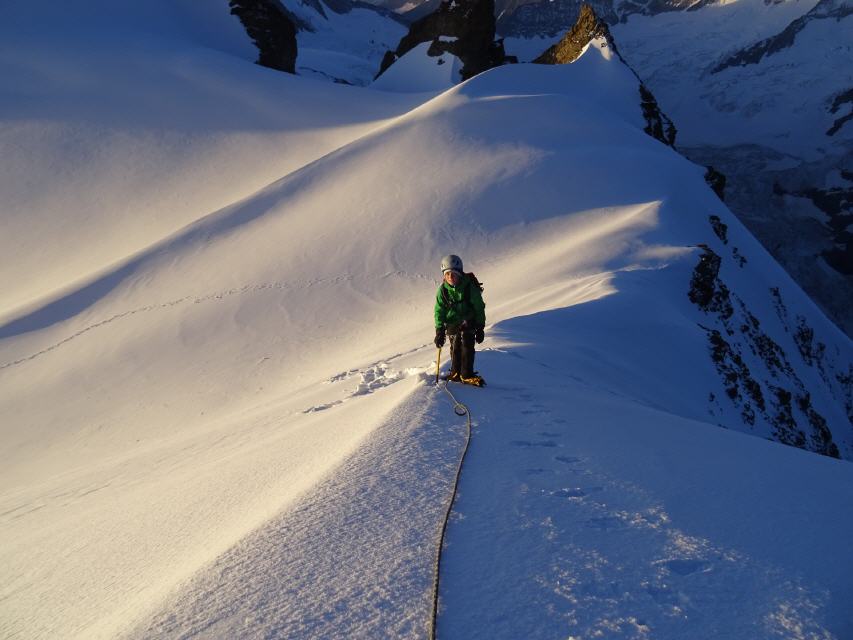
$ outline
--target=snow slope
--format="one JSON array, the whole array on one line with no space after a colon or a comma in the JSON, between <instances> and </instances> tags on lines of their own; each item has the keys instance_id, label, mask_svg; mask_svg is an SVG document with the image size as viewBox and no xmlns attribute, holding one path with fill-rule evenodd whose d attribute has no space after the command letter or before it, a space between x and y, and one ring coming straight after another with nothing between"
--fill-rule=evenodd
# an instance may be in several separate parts
<instances>
[{"instance_id":1,"label":"snow slope","mask_svg":"<svg viewBox=\"0 0 853 640\"><path fill-rule=\"evenodd\" d=\"M853 627L848 605L852 592L844 540L848 527L844 510L851 497L849 463L829 462L803 452L691 421L606 391L584 379L556 345L582 308L574 307L503 323L499 333L513 345L485 353L480 364L501 388L490 395L464 394L478 421L445 551L438 638L846 638Z\"/></svg>"},{"instance_id":2,"label":"snow slope","mask_svg":"<svg viewBox=\"0 0 853 640\"><path fill-rule=\"evenodd\" d=\"M850 368L851 347L707 189L700 169L644 134L635 76L596 46L570 67L513 66L495 69L436 96L369 91L267 72L231 54L214 53L186 34L168 36L141 18L132 20L152 50L178 51L205 87L160 81L176 58L143 55L119 42L77 40L81 58L63 58L82 74L100 61L154 69L147 93L167 105L183 94L187 108L176 121L205 135L235 126L232 110L211 106L209 91L225 93L268 114L278 165L251 136L233 138L227 166L245 179L212 190L132 245L119 244L138 211L99 209L91 221L77 205L67 230L51 227L61 213L46 211L42 228L21 223L5 209L1 224L19 224L21 238L51 255L52 264L3 259L3 281L13 283L0 329L0 488L0 635L14 637L289 637L421 635L428 622L434 542L462 427L430 380L435 350L429 341L438 257L458 251L486 285L490 336L479 361L491 388L462 391L479 424L450 535L439 630L443 637L470 637L458 607L471 597L490 637L600 631L613 637L698 637L710 619L747 637L842 637L849 628L850 560L844 539L853 484L850 464L739 434L776 435L761 411L750 428L743 420L745 398L728 400L725 380L709 356L709 330L726 331L728 319L696 307L686 296L700 255L714 250L738 318L754 318L785 354L793 374L769 368L743 333L726 334L771 400L771 384L804 391L829 424L842 457L853 455L841 375ZM142 109L117 71L78 99L123 136L173 122L174 109ZM116 199L131 203L147 189L111 180L106 167L55 141L28 159L58 203L84 191L81 177L53 190L50 166L94 171ZM57 84L41 79L37 87L58 99L52 118L91 145L96 125L79 124ZM464 574L496 563L452 552L483 541L483 525L495 540L478 551L507 559L472 592ZM525 615L496 618L489 600L512 585ZM32 104L28 91L11 92L4 118L14 132ZM793 331L800 316L825 349L819 358L803 353ZM251 184L260 165L281 176L258 189ZM23 33L31 14L19 6L9 31ZM207 148L189 146L184 167L209 157ZM30 192L18 192L22 212L40 211ZM5 51L3 64L18 70L29 58ZM185 161L171 147L146 162ZM103 4L103 20L111 24L124 10ZM725 239L708 223L711 214L729 227ZM730 590L746 605L732 613Z\"/></svg>"},{"instance_id":3,"label":"snow slope","mask_svg":"<svg viewBox=\"0 0 853 640\"><path fill-rule=\"evenodd\" d=\"M35 13L23 3L6 3L0 25L0 59L4 79L0 109L4 123L0 137L5 152L0 177L5 202L0 249L5 257L0 282L0 317L14 317L24 305L34 305L138 251L213 210L247 196L272 181L354 139L409 107L412 102L367 94L343 113L334 103L335 89L324 83L299 82L297 92L288 78L248 63L258 55L224 1L215 12L190 1L114 8L111 2L52 2L46 11Z\"/></svg>"},{"instance_id":4,"label":"snow slope","mask_svg":"<svg viewBox=\"0 0 853 640\"><path fill-rule=\"evenodd\" d=\"M462 63L458 58L450 54L435 57L429 56L427 52L430 47L430 42L426 42L418 45L399 59L371 84L371 88L384 91L403 92L436 92L449 89L462 80L460 74Z\"/></svg>"}]
</instances>

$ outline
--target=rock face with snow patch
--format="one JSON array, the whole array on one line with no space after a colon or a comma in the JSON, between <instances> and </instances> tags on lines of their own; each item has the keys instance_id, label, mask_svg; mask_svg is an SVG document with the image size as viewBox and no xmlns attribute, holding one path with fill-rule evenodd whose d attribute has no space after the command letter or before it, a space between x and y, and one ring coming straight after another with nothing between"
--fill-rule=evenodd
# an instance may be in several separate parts
<instances>
[{"instance_id":1,"label":"rock face with snow patch","mask_svg":"<svg viewBox=\"0 0 853 640\"><path fill-rule=\"evenodd\" d=\"M847 114L840 116L835 120L830 128L826 132L827 136L835 136L843 126L853 118L853 88L844 91L842 91L833 96L831 104L828 109L831 114L835 115L842 111L845 105L850 105Z\"/></svg>"},{"instance_id":2,"label":"rock face with snow patch","mask_svg":"<svg viewBox=\"0 0 853 640\"><path fill-rule=\"evenodd\" d=\"M853 331L853 236L848 229L852 221L850 209L853 198L853 166L850 159L833 155L812 161L804 161L757 145L738 145L734 147L690 147L678 149L693 161L723 170L726 176L725 191L726 202L788 272L849 336Z\"/></svg>"},{"instance_id":3,"label":"rock face with snow patch","mask_svg":"<svg viewBox=\"0 0 853 640\"><path fill-rule=\"evenodd\" d=\"M262 66L294 74L297 54L296 27L283 6L276 0L228 0L232 13L238 17L260 53L257 63Z\"/></svg>"},{"instance_id":4,"label":"rock face with snow patch","mask_svg":"<svg viewBox=\"0 0 853 640\"><path fill-rule=\"evenodd\" d=\"M704 177L707 184L708 184L721 200L725 199L726 176L722 173L718 171L712 166L708 166Z\"/></svg>"},{"instance_id":5,"label":"rock face with snow patch","mask_svg":"<svg viewBox=\"0 0 853 640\"><path fill-rule=\"evenodd\" d=\"M699 246L702 252L691 279L688 297L708 318L700 326L707 334L709 354L720 377L727 399L717 398L713 392L708 395L711 414L722 411L721 403L728 402L738 409L744 424L754 429L766 424L771 438L782 443L837 458L841 455L833 437L833 428L843 432L838 436L847 437L851 424L830 426L826 419L812 404L812 391L798 372L790 354L762 328L762 324L749 307L759 300L746 301L731 291L721 276L724 257L705 244ZM840 406L845 406L848 421L853 423L853 409L850 365L838 360L815 336L815 331L801 314L792 320L778 287L772 287L766 297L770 300L785 334L790 337L805 364L818 372L822 384ZM727 227L717 215L709 218L712 229L723 245L728 245ZM737 268L742 268L746 262L735 246L731 248L732 258Z\"/></svg>"},{"instance_id":6,"label":"rock face with snow patch","mask_svg":"<svg viewBox=\"0 0 853 640\"><path fill-rule=\"evenodd\" d=\"M820 0L813 8L804 15L790 23L783 31L730 55L721 61L712 69L711 73L718 73L729 67L750 65L760 63L763 58L771 56L785 49L792 47L798 34L802 32L812 21L823 20L833 20L838 21L853 14L853 5L843 0Z\"/></svg>"},{"instance_id":7,"label":"rock face with snow patch","mask_svg":"<svg viewBox=\"0 0 853 640\"><path fill-rule=\"evenodd\" d=\"M413 23L407 35L403 37L395 51L388 51L383 60L377 77L383 73L398 59L421 43L431 42L427 55L437 57L448 52L462 60L461 79L465 80L488 69L504 64L505 56L502 43L495 41L494 0L449 0L442 3L437 11Z\"/></svg>"},{"instance_id":8,"label":"rock face with snow patch","mask_svg":"<svg viewBox=\"0 0 853 640\"><path fill-rule=\"evenodd\" d=\"M598 17L590 4L585 3L581 6L577 21L559 42L552 46L532 62L543 64L567 64L573 62L580 56L583 50L593 38L602 38L606 40L608 45L619 55L607 24Z\"/></svg>"},{"instance_id":9,"label":"rock face with snow patch","mask_svg":"<svg viewBox=\"0 0 853 640\"><path fill-rule=\"evenodd\" d=\"M853 234L848 229L853 223L853 172L842 171L841 176L851 187L818 188L812 185L796 191L788 191L780 185L775 185L774 190L777 195L786 195L808 199L819 209L827 215L829 219L828 225L832 232L832 236L835 246L823 251L822 255L826 262L838 272L849 277L853 276Z\"/></svg>"},{"instance_id":10,"label":"rock face with snow patch","mask_svg":"<svg viewBox=\"0 0 853 640\"><path fill-rule=\"evenodd\" d=\"M607 24L598 17L590 4L584 3L581 7L579 16L576 22L560 41L552 46L532 62L540 64L569 64L575 61L592 41L598 39L604 42L600 45L609 47L623 63L630 67L618 51ZM646 121L646 133L672 147L675 141L676 129L671 120L661 111L655 98L649 89L640 81L639 88L643 115Z\"/></svg>"}]
</instances>

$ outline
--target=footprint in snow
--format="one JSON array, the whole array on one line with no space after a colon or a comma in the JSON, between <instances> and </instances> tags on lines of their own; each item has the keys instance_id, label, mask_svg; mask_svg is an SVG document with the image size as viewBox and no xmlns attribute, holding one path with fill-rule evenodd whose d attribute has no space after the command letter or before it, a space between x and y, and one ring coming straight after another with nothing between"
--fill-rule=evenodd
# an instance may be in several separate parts
<instances>
[{"instance_id":1,"label":"footprint in snow","mask_svg":"<svg viewBox=\"0 0 853 640\"><path fill-rule=\"evenodd\" d=\"M563 488L555 491L552 491L550 495L555 497L564 498L582 498L592 493L602 491L604 487L589 487L585 489L578 487Z\"/></svg>"},{"instance_id":2,"label":"footprint in snow","mask_svg":"<svg viewBox=\"0 0 853 640\"><path fill-rule=\"evenodd\" d=\"M359 372L357 369L351 369L351 370L337 374L333 376L327 380L328 383L332 383L348 379Z\"/></svg>"},{"instance_id":3,"label":"footprint in snow","mask_svg":"<svg viewBox=\"0 0 853 640\"><path fill-rule=\"evenodd\" d=\"M361 382L351 396L365 395L402 380L404 376L402 372L393 370L384 363L380 364L359 372L361 376Z\"/></svg>"},{"instance_id":4,"label":"footprint in snow","mask_svg":"<svg viewBox=\"0 0 853 640\"><path fill-rule=\"evenodd\" d=\"M686 576L694 573L711 571L711 563L702 560L692 559L675 559L660 563L671 572L681 576Z\"/></svg>"},{"instance_id":5,"label":"footprint in snow","mask_svg":"<svg viewBox=\"0 0 853 640\"><path fill-rule=\"evenodd\" d=\"M546 441L536 441L517 440L509 442L512 445L518 447L545 447L550 448L558 446L556 442L548 440Z\"/></svg>"},{"instance_id":6,"label":"footprint in snow","mask_svg":"<svg viewBox=\"0 0 853 640\"><path fill-rule=\"evenodd\" d=\"M585 496L588 494L580 488L564 488L551 492L551 496L562 498L580 498Z\"/></svg>"},{"instance_id":7,"label":"footprint in snow","mask_svg":"<svg viewBox=\"0 0 853 640\"><path fill-rule=\"evenodd\" d=\"M573 464L577 463L582 462L582 459L577 457L571 456L555 456L554 460L561 462L565 464Z\"/></svg>"},{"instance_id":8,"label":"footprint in snow","mask_svg":"<svg viewBox=\"0 0 853 640\"><path fill-rule=\"evenodd\" d=\"M339 405L343 403L343 401L339 400L329 403L320 405L316 405L304 410L303 413L312 413L327 410L335 406Z\"/></svg>"},{"instance_id":9,"label":"footprint in snow","mask_svg":"<svg viewBox=\"0 0 853 640\"><path fill-rule=\"evenodd\" d=\"M605 531L608 530L624 528L625 524L622 519L614 516L606 516L589 519L587 523L590 528L597 529Z\"/></svg>"},{"instance_id":10,"label":"footprint in snow","mask_svg":"<svg viewBox=\"0 0 853 640\"><path fill-rule=\"evenodd\" d=\"M537 475L542 475L548 473L553 473L552 469L540 468L531 468L523 470L524 475L530 476Z\"/></svg>"}]
</instances>

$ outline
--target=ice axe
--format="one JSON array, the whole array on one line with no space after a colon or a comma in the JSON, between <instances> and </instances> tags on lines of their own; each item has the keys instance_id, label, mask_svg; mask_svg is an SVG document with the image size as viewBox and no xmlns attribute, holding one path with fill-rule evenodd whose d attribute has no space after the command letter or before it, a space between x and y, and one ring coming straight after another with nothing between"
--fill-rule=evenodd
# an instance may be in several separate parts
<instances>
[{"instance_id":1,"label":"ice axe","mask_svg":"<svg viewBox=\"0 0 853 640\"><path fill-rule=\"evenodd\" d=\"M442 349L439 345L436 363L436 369L435 384L438 384L439 379L440 367L441 349Z\"/></svg>"}]
</instances>

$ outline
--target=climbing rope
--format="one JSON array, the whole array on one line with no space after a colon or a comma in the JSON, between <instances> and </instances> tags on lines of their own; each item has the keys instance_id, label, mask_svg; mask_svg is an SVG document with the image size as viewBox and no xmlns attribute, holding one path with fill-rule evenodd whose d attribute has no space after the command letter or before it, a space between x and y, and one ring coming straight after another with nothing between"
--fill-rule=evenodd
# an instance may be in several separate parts
<instances>
[{"instance_id":1,"label":"climbing rope","mask_svg":"<svg viewBox=\"0 0 853 640\"><path fill-rule=\"evenodd\" d=\"M452 491L449 498L443 521L434 564L433 603L429 639L435 640L436 636L437 613L438 607L441 554L450 515L456 497L463 464L468 450L471 438L471 414L467 406L459 402L448 388L447 381L442 388L450 396L454 403L454 412L460 416L467 416L467 428L465 444L457 468Z\"/></svg>"}]
</instances>

